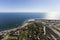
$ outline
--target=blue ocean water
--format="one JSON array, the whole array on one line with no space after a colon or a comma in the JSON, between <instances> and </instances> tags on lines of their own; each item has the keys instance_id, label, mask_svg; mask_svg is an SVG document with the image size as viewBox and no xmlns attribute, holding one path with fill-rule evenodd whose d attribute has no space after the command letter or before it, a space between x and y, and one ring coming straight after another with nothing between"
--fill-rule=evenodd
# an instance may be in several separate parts
<instances>
[{"instance_id":1,"label":"blue ocean water","mask_svg":"<svg viewBox=\"0 0 60 40\"><path fill-rule=\"evenodd\" d=\"M26 20L34 18L44 18L44 15L46 14L42 13L0 13L0 31L3 30L7 30L8 29L18 27L16 26L20 25Z\"/></svg>"}]
</instances>

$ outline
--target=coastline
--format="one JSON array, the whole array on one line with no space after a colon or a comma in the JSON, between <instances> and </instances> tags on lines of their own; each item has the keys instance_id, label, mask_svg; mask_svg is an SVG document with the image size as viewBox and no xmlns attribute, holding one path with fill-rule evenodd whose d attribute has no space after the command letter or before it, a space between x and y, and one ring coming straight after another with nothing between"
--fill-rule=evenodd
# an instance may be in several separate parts
<instances>
[{"instance_id":1,"label":"coastline","mask_svg":"<svg viewBox=\"0 0 60 40\"><path fill-rule=\"evenodd\" d=\"M21 27L21 25L15 28L10 29L6 30L0 31L0 35L3 34L8 33L6 32L14 31L18 29L20 29L24 27L30 23L27 22L35 20L33 19L34 20L30 19L25 21L24 21L22 25Z\"/></svg>"},{"instance_id":2,"label":"coastline","mask_svg":"<svg viewBox=\"0 0 60 40\"><path fill-rule=\"evenodd\" d=\"M41 18L43 19L37 18L33 19L26 20L22 23L23 24L18 26L18 27L6 30L0 31L0 34L3 34L7 32L14 31L18 29L20 29L24 27L30 23L27 22L31 21L35 21L38 20L36 21L45 20L50 20L52 19L47 19ZM58 19L58 21L59 21L59 20Z\"/></svg>"}]
</instances>

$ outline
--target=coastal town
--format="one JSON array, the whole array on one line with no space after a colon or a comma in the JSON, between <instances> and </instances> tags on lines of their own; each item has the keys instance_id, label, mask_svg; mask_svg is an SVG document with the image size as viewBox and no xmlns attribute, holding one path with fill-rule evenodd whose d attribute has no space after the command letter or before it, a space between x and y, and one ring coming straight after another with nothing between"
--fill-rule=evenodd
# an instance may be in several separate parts
<instances>
[{"instance_id":1,"label":"coastal town","mask_svg":"<svg viewBox=\"0 0 60 40\"><path fill-rule=\"evenodd\" d=\"M22 26L18 26L18 27L13 29L2 31L0 33L0 40L60 40L60 20L53 20L39 19L30 19L26 21L25 21Z\"/></svg>"}]
</instances>

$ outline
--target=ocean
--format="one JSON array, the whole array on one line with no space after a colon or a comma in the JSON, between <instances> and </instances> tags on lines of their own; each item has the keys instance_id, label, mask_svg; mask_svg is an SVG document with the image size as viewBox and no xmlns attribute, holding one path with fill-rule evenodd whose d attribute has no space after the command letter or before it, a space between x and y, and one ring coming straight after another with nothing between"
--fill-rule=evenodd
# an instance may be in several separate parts
<instances>
[{"instance_id":1,"label":"ocean","mask_svg":"<svg viewBox=\"0 0 60 40\"><path fill-rule=\"evenodd\" d=\"M22 24L25 20L37 18L44 18L45 16L45 14L43 13L31 13L33 12L29 13L24 12L26 13L20 13L14 12L16 13L0 13L0 31L9 29L14 28L20 25L22 25Z\"/></svg>"}]
</instances>

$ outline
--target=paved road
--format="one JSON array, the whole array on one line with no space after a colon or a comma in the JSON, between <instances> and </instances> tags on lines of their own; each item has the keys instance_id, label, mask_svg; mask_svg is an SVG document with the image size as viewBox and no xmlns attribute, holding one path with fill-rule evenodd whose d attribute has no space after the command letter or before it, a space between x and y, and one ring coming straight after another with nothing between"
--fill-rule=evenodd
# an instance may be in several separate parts
<instances>
[{"instance_id":1,"label":"paved road","mask_svg":"<svg viewBox=\"0 0 60 40\"><path fill-rule=\"evenodd\" d=\"M51 40L59 40L60 38L60 29L57 28L58 24L54 25L53 26L50 22L50 24L48 23L42 22L46 28L46 34L49 38L50 37ZM47 26L47 24L48 24L48 25Z\"/></svg>"}]
</instances>

